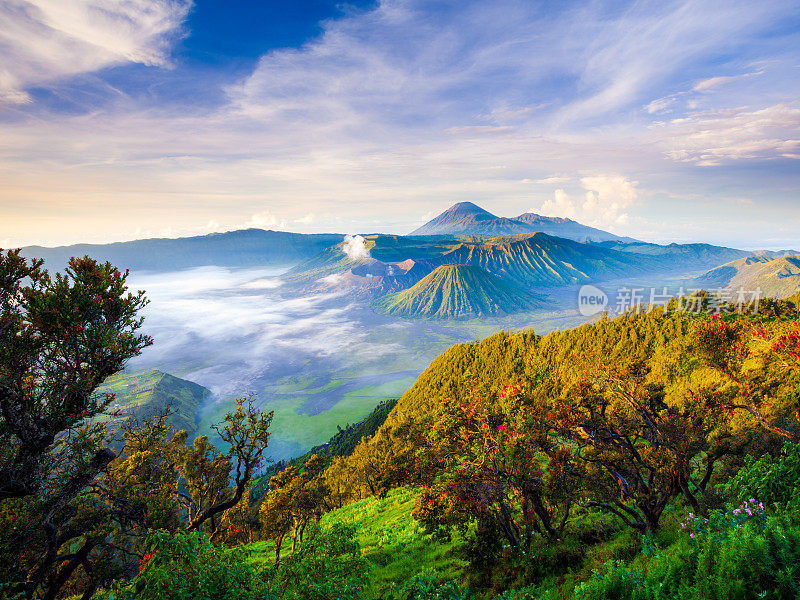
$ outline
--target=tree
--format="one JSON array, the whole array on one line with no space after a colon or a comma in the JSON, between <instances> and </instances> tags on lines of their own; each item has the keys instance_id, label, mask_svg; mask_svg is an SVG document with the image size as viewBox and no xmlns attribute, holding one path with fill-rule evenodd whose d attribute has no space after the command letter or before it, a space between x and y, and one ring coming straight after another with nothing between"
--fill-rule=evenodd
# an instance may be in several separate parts
<instances>
[{"instance_id":1,"label":"tree","mask_svg":"<svg viewBox=\"0 0 800 600\"><path fill-rule=\"evenodd\" d=\"M265 537L274 541L276 556L275 563L276 567L280 564L281 548L284 539L291 530L292 535L291 548L292 554L296 551L298 543L302 545L305 528L312 521L320 518L326 509L326 498L330 495L325 480L324 471L325 461L322 457L312 454L307 461L303 473L296 466L290 466L270 479L270 489L263 502L260 511L263 532Z\"/></svg>"},{"instance_id":2,"label":"tree","mask_svg":"<svg viewBox=\"0 0 800 600\"><path fill-rule=\"evenodd\" d=\"M462 526L473 520L493 519L514 552L529 552L533 540L538 537L553 539L559 537L566 525L574 499L574 485L563 463L568 455L549 435L550 427L531 406L525 404L525 395L520 386L510 386L501 392L497 401L480 397L460 402L445 397L430 432L430 442L441 461L438 473L431 485L422 488L414 514L430 529L444 530L455 525Z\"/></svg>"},{"instance_id":3,"label":"tree","mask_svg":"<svg viewBox=\"0 0 800 600\"><path fill-rule=\"evenodd\" d=\"M676 408L665 401L664 384L647 382L648 368L641 360L622 365L604 364L588 371L591 376L575 384L566 395L555 402L550 417L559 435L573 447L571 466L574 476L582 480L588 493L581 504L606 510L618 516L625 524L643 532L656 530L662 513L671 499L682 493L693 506L698 507L695 491L706 486L715 461L706 461L706 472L698 485L692 478L697 462L709 449L710 425L700 407Z\"/></svg>"},{"instance_id":4,"label":"tree","mask_svg":"<svg viewBox=\"0 0 800 600\"><path fill-rule=\"evenodd\" d=\"M793 380L797 382L800 371L800 329L795 325L772 334L763 327L736 321L728 321L716 314L712 319L698 324L695 330L698 353L705 363L723 377L723 382L712 389L700 391L711 401L708 408L727 411L731 414L738 412L748 413L766 430L794 442L800 441L797 419L799 406L796 404L770 418L766 411L774 411L780 404L774 393L780 388L775 381L770 382L765 377L771 366L779 372L779 381ZM795 413L794 422L782 423L786 418L785 412ZM755 365L748 365L748 360L755 361Z\"/></svg>"},{"instance_id":5,"label":"tree","mask_svg":"<svg viewBox=\"0 0 800 600\"><path fill-rule=\"evenodd\" d=\"M65 272L52 277L42 268L43 260L25 260L17 249L0 253L0 451L0 513L14 523L3 530L0 570L16 592L53 599L77 568L88 565L88 558L102 538L91 534L95 524L85 518L86 500L81 496L117 456L109 446L104 420L108 420L113 395L95 393L98 386L110 375L122 369L126 361L152 343L150 338L138 333L143 319L136 314L147 303L143 292L127 293L126 276L109 263L101 264L87 257L71 259Z\"/></svg>"},{"instance_id":6,"label":"tree","mask_svg":"<svg viewBox=\"0 0 800 600\"><path fill-rule=\"evenodd\" d=\"M188 531L204 529L212 541L229 529L222 525L228 513L238 508L241 502L246 501L253 476L263 460L263 453L267 446L273 413L259 413L249 398L237 399L237 410L226 415L222 424L214 427L229 446L227 452L219 452L206 436L199 436L188 446L186 431L176 431L168 421L166 414L157 415L141 424L131 422L125 425L125 445L120 458L103 481L105 497L121 499L129 506L138 506L142 525L148 528L183 529Z\"/></svg>"}]
</instances>

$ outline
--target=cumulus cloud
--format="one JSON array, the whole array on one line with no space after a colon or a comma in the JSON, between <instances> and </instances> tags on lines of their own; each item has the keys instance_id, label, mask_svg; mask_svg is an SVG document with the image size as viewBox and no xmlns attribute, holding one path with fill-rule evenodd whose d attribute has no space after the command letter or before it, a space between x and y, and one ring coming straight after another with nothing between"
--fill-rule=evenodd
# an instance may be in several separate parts
<instances>
[{"instance_id":1,"label":"cumulus cloud","mask_svg":"<svg viewBox=\"0 0 800 600\"><path fill-rule=\"evenodd\" d=\"M249 228L268 229L285 229L287 224L286 219L280 219L274 215L267 211L261 211L252 215L249 220L245 223L245 227Z\"/></svg>"},{"instance_id":2,"label":"cumulus cloud","mask_svg":"<svg viewBox=\"0 0 800 600\"><path fill-rule=\"evenodd\" d=\"M543 214L570 218L591 226L612 229L626 225L630 219L627 209L635 203L639 195L638 183L620 175L595 175L580 178L580 182L585 191L582 196L571 197L564 189L557 189L552 199L545 200L540 210Z\"/></svg>"},{"instance_id":3,"label":"cumulus cloud","mask_svg":"<svg viewBox=\"0 0 800 600\"><path fill-rule=\"evenodd\" d=\"M563 189L557 189L554 193L554 197L545 201L540 210L544 215L572 218L576 217L578 212L577 206L575 203Z\"/></svg>"},{"instance_id":4,"label":"cumulus cloud","mask_svg":"<svg viewBox=\"0 0 800 600\"><path fill-rule=\"evenodd\" d=\"M370 254L363 237L359 235L346 235L341 246L341 251L353 260L365 259L370 257Z\"/></svg>"},{"instance_id":5,"label":"cumulus cloud","mask_svg":"<svg viewBox=\"0 0 800 600\"><path fill-rule=\"evenodd\" d=\"M128 62L159 66L167 65L171 43L180 35L180 28L191 6L191 0L8 0L0 4L0 52L3 56L3 66L0 70L0 104L19 104L31 101L27 88L60 78L98 70L102 68Z\"/></svg>"},{"instance_id":6,"label":"cumulus cloud","mask_svg":"<svg viewBox=\"0 0 800 600\"><path fill-rule=\"evenodd\" d=\"M367 10L353 10L321 24L321 34L299 47L268 51L249 74L234 82L209 81L202 111L183 105L138 106L135 97L65 115L25 106L15 109L13 121L0 122L0 235L25 242L91 238L94 242L128 238L135 227L178 219L201 226L212 217L228 228L238 227L267 206L270 213L248 225L275 228L315 211L318 219L303 226L308 231L363 231L383 223L383 231L409 232L431 205L448 205L461 199L493 198L493 212L504 214L542 202L549 193L526 184L551 174L635 172L645 186L673 191L687 179L681 175L695 164L672 161L652 139L665 132L648 128L648 113L636 110L656 98L667 98L698 80L718 74L720 49L738 58L788 45L786 34L774 32L774 24L795 10L786 3L690 2L635 3L622 12L607 3L563 2L542 10L540 4L515 0L446 2L386 0ZM741 105L756 111L765 98L797 98L789 76L768 87L766 77L758 77ZM654 103L653 114L681 115L686 107ZM718 193L725 181L704 179L704 192ZM548 181L574 195L568 181ZM693 92L709 106L714 94ZM6 90L25 90L25 84L7 84ZM102 73L90 79L102 86ZM761 43L768 32L771 49ZM0 78L21 77L16 70ZM354 219L338 221L330 214Z\"/></svg>"},{"instance_id":7,"label":"cumulus cloud","mask_svg":"<svg viewBox=\"0 0 800 600\"><path fill-rule=\"evenodd\" d=\"M654 128L661 138L660 142L667 156L677 161L693 163L702 166L713 166L737 160L783 158L800 159L800 107L789 104L780 104L753 111L746 107L723 110L699 112L658 125Z\"/></svg>"}]
</instances>

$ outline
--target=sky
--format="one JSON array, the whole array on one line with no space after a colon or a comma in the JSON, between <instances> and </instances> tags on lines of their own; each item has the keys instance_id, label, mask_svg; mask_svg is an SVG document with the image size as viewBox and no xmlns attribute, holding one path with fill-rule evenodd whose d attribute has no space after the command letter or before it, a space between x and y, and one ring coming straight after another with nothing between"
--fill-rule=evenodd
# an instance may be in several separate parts
<instances>
[{"instance_id":1,"label":"sky","mask_svg":"<svg viewBox=\"0 0 800 600\"><path fill-rule=\"evenodd\" d=\"M701 241L745 248L800 249L800 0L657 1L385 0L375 1L285 0L0 0L0 247L118 241L148 237L174 237L253 227L308 232L407 233L457 201L471 201L502 217L532 212L567 217L613 232L659 243Z\"/></svg>"}]
</instances>

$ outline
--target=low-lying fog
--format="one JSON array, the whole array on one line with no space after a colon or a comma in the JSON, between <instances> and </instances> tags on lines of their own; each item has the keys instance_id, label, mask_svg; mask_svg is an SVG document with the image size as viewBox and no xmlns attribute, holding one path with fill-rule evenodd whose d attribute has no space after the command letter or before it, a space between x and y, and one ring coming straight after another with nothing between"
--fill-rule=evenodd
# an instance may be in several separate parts
<instances>
[{"instance_id":1,"label":"low-lying fog","mask_svg":"<svg viewBox=\"0 0 800 600\"><path fill-rule=\"evenodd\" d=\"M438 354L454 343L473 340L506 327L532 326L534 320L520 316L514 323L495 320L460 323L436 323L398 319L373 313L367 304L344 295L318 295L295 297L285 288L278 269L236 269L206 267L177 272L156 274L134 273L128 278L131 289L144 289L151 302L144 310L144 331L154 337L155 343L129 364L129 371L155 368L201 384L215 393L211 402L201 413L201 430L221 417L235 397L252 393L262 407L276 410L271 448L273 458L283 458L305 451L310 445L326 441L338 426L361 419L381 400L400 395Z\"/></svg>"}]
</instances>

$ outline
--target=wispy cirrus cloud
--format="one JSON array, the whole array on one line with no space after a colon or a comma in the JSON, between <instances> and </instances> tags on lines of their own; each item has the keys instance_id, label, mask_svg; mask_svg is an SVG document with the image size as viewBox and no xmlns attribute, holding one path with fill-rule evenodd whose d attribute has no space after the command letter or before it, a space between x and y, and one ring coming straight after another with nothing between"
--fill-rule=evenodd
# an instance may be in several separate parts
<instances>
[{"instance_id":1,"label":"wispy cirrus cloud","mask_svg":"<svg viewBox=\"0 0 800 600\"><path fill-rule=\"evenodd\" d=\"M791 117L757 114L791 102L800 90L790 75L800 59L797 32L775 30L776 23L800 16L800 7L791 2L751 3L737 0L720 4L683 0L658 3L467 1L384 0L371 10L349 12L322 25L322 33L302 46L265 52L249 72L226 83L219 101L196 110L181 104L138 105L133 101L86 106L82 114L36 114L28 119L25 106L0 127L0 223L14 223L0 235L20 239L64 235L63 219L93 223L90 233L101 232L108 239L130 237L131 223L166 222L180 214L182 230L202 230L211 220L221 227L295 225L309 231L410 231L422 215L461 200L474 200L496 213L512 215L554 199L552 188L530 185L531 181L563 186L578 220L612 223L620 233L635 235L642 220L658 218L660 232L681 231L682 218L654 211L652 189L667 198L686 194L684 184L701 163L718 165L780 157L793 162L793 148L742 151L750 138L791 141ZM737 191L773 202L782 190L800 185L787 167L766 183L738 180ZM636 202L626 202L623 187L605 193L585 187L582 179L598 173L638 182ZM701 180L692 181L691 195L719 202L733 175L705 172ZM597 193L596 204L621 207L609 219L598 221L585 194ZM731 109L754 114L746 122L722 121ZM149 26L161 43L181 30ZM137 0L134 4L173 7L178 16L184 4ZM758 118L772 119L776 124L760 127ZM31 217L29 206L49 208ZM219 81L209 85L219 95Z\"/></svg>"},{"instance_id":2,"label":"wispy cirrus cloud","mask_svg":"<svg viewBox=\"0 0 800 600\"><path fill-rule=\"evenodd\" d=\"M190 0L7 0L0 4L0 53L4 57L0 66L0 105L28 103L32 99L27 89L59 79L129 62L163 67L169 63L169 52L172 42L181 34L181 26L192 4Z\"/></svg>"},{"instance_id":3,"label":"wispy cirrus cloud","mask_svg":"<svg viewBox=\"0 0 800 600\"><path fill-rule=\"evenodd\" d=\"M800 105L780 104L756 110L745 107L727 110L699 112L658 125L659 133L664 136L663 142L667 156L678 161L689 162L702 166L715 166L723 163L749 159L772 159L779 158L800 159Z\"/></svg>"}]
</instances>

